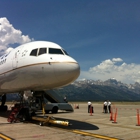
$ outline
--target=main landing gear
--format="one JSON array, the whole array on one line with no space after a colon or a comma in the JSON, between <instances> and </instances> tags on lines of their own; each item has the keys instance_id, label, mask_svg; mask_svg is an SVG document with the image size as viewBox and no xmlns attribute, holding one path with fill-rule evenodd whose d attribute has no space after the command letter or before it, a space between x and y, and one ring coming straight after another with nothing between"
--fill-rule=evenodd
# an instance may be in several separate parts
<instances>
[{"instance_id":1,"label":"main landing gear","mask_svg":"<svg viewBox=\"0 0 140 140\"><path fill-rule=\"evenodd\" d=\"M56 120L54 117L46 116L45 115L45 108L44 106L46 105L42 104L42 113L43 117L35 116L35 114L34 109L33 111L31 106L30 106L32 101L31 100L25 101L23 98L23 96L21 96L21 100L20 103L17 103L13 106L15 107L12 107L10 114L7 120L8 122L12 123L20 121L20 122L23 121L27 121L34 120L39 121L39 125L41 126L45 124L56 124L66 126L72 125L67 121Z\"/></svg>"},{"instance_id":2,"label":"main landing gear","mask_svg":"<svg viewBox=\"0 0 140 140\"><path fill-rule=\"evenodd\" d=\"M6 94L4 94L1 96L1 100L0 111L7 111L7 106L5 105L6 99Z\"/></svg>"},{"instance_id":3,"label":"main landing gear","mask_svg":"<svg viewBox=\"0 0 140 140\"><path fill-rule=\"evenodd\" d=\"M24 101L26 100L23 99L23 94L19 94L20 96L20 102L15 104L14 105L11 109L11 111L7 120L8 122L13 123L11 122L24 121L29 121L31 118L32 112L30 110L29 103Z\"/></svg>"},{"instance_id":4,"label":"main landing gear","mask_svg":"<svg viewBox=\"0 0 140 140\"><path fill-rule=\"evenodd\" d=\"M30 120L29 108L28 108L22 104L15 104L14 107L13 106L10 114L7 120L8 122L12 123L13 122L22 121L26 121Z\"/></svg>"}]
</instances>

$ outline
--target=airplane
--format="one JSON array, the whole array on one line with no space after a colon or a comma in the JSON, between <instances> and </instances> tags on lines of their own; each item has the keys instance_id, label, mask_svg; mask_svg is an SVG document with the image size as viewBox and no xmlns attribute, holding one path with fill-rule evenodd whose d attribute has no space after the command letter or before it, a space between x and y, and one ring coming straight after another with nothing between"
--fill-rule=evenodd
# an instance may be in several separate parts
<instances>
[{"instance_id":1,"label":"airplane","mask_svg":"<svg viewBox=\"0 0 140 140\"><path fill-rule=\"evenodd\" d=\"M70 56L62 47L55 43L47 41L34 41L19 46L9 52L5 54L0 57L0 95L5 95L9 93L23 93L26 91L34 92L37 91L47 90L59 88L67 85L71 83L77 79L80 73L80 67L77 61ZM5 103L5 97L2 104L3 106Z\"/></svg>"}]
</instances>

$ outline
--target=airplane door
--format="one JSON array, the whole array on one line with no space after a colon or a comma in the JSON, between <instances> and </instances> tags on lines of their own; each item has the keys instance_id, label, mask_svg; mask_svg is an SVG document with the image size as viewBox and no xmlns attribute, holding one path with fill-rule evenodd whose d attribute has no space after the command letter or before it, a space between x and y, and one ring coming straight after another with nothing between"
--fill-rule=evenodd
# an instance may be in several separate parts
<instances>
[{"instance_id":1,"label":"airplane door","mask_svg":"<svg viewBox=\"0 0 140 140\"><path fill-rule=\"evenodd\" d=\"M23 46L22 46L16 50L15 51L14 57L13 58L12 65L13 69L17 68L18 66L18 60L20 53L23 48Z\"/></svg>"}]
</instances>

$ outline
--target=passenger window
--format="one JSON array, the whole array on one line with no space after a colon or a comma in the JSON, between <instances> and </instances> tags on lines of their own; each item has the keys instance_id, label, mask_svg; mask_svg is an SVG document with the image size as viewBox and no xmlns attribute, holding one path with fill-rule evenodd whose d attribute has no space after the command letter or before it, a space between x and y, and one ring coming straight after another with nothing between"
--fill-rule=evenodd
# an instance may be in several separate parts
<instances>
[{"instance_id":1,"label":"passenger window","mask_svg":"<svg viewBox=\"0 0 140 140\"><path fill-rule=\"evenodd\" d=\"M39 49L35 49L31 51L30 56L37 56L37 50Z\"/></svg>"},{"instance_id":2,"label":"passenger window","mask_svg":"<svg viewBox=\"0 0 140 140\"><path fill-rule=\"evenodd\" d=\"M47 51L47 48L40 48L39 51L38 55L45 54L47 53L46 49Z\"/></svg>"},{"instance_id":3,"label":"passenger window","mask_svg":"<svg viewBox=\"0 0 140 140\"><path fill-rule=\"evenodd\" d=\"M62 50L60 49L53 48L49 48L49 54L63 54Z\"/></svg>"}]
</instances>

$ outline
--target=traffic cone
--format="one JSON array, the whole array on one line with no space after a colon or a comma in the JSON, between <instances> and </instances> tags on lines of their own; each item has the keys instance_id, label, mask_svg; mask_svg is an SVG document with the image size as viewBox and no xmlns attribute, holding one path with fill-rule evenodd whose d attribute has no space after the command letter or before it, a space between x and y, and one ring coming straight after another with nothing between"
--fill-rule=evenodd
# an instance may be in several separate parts
<instances>
[{"instance_id":1,"label":"traffic cone","mask_svg":"<svg viewBox=\"0 0 140 140\"><path fill-rule=\"evenodd\" d=\"M90 106L90 116L94 116L92 115L93 111L93 108L94 107Z\"/></svg>"},{"instance_id":2,"label":"traffic cone","mask_svg":"<svg viewBox=\"0 0 140 140\"><path fill-rule=\"evenodd\" d=\"M110 121L113 121L113 109L111 107L110 117Z\"/></svg>"},{"instance_id":3,"label":"traffic cone","mask_svg":"<svg viewBox=\"0 0 140 140\"><path fill-rule=\"evenodd\" d=\"M117 116L117 109L116 107L116 111L114 115L114 122L111 123L118 123L116 122Z\"/></svg>"},{"instance_id":4,"label":"traffic cone","mask_svg":"<svg viewBox=\"0 0 140 140\"><path fill-rule=\"evenodd\" d=\"M137 125L135 126L140 126L140 120L139 109L137 109Z\"/></svg>"}]
</instances>

